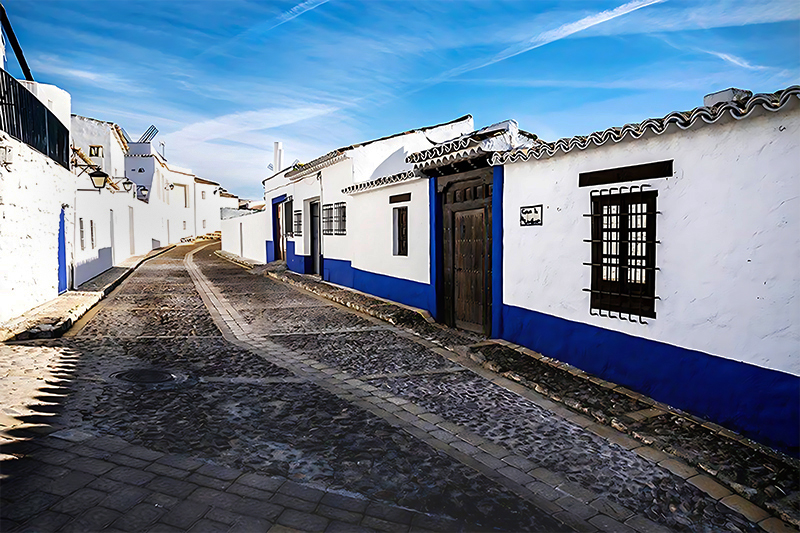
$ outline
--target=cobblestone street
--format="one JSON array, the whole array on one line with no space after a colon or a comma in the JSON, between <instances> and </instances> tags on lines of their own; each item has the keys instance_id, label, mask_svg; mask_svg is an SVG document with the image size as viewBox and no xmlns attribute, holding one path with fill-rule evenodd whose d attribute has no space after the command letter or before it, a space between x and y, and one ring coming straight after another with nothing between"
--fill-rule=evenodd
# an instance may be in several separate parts
<instances>
[{"instance_id":1,"label":"cobblestone street","mask_svg":"<svg viewBox=\"0 0 800 533\"><path fill-rule=\"evenodd\" d=\"M62 339L25 341L0 345L2 418L2 531L584 531L647 532L783 531L783 523L698 471L505 379L486 375L434 341L226 261L215 254L219 243L177 247L144 263L112 294ZM172 379L142 383L126 381L123 372L143 369L167 371ZM469 335L448 331L450 341L462 334L464 346L481 340Z\"/></svg>"}]
</instances>

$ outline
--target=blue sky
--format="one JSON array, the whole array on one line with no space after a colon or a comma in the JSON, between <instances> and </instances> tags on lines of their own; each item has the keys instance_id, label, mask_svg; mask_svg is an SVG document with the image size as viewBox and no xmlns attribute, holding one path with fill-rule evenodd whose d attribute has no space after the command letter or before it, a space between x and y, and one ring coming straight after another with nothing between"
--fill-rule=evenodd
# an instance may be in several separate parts
<instances>
[{"instance_id":1,"label":"blue sky","mask_svg":"<svg viewBox=\"0 0 800 533\"><path fill-rule=\"evenodd\" d=\"M274 140L284 142L285 162L310 160L334 148L471 114L477 128L509 118L548 141L701 106L704 94L732 86L768 93L800 82L800 3L796 0L700 1L678 0L588 1L488 0L297 0L264 2L240 0L117 0L15 0L4 2L36 81L55 84L71 93L74 113L119 123L136 139L152 123L159 128L169 161L186 167L244 197L260 199ZM10 49L8 71L23 77Z\"/></svg>"}]
</instances>

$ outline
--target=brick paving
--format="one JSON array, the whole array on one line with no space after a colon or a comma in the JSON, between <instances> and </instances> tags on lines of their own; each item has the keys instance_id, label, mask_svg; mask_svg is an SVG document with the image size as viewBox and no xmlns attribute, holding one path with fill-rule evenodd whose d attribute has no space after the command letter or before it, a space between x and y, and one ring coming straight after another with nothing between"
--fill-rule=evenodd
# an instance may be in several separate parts
<instances>
[{"instance_id":1,"label":"brick paving","mask_svg":"<svg viewBox=\"0 0 800 533\"><path fill-rule=\"evenodd\" d=\"M143 264L76 334L62 339L0 345L3 439L0 443L2 531L573 531L732 531L782 531L786 524L681 462L580 415L445 348L473 344L481 339L425 324L419 336L223 261L212 253L218 246L181 247ZM173 381L154 384L129 384L115 377L118 371L157 367L173 373ZM381 303L379 311L404 324L418 319Z\"/></svg>"}]
</instances>

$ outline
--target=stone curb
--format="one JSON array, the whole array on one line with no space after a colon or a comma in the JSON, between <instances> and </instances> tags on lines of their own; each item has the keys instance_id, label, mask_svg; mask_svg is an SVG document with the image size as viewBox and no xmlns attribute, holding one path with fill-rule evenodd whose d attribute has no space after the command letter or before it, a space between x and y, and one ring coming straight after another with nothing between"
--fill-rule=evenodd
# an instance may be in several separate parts
<instances>
[{"instance_id":1,"label":"stone curb","mask_svg":"<svg viewBox=\"0 0 800 533\"><path fill-rule=\"evenodd\" d=\"M60 299L75 299L79 302L68 310L65 315L60 316L55 323L41 324L34 313L34 318L29 320L11 319L18 322L10 328L0 327L0 342L41 338L56 338L61 336L67 331L82 317L116 288L143 263L172 249L177 245L172 244L157 250L157 253L149 253L144 256L99 291L67 291L56 298L29 311L30 312L50 304Z\"/></svg>"},{"instance_id":2,"label":"stone curb","mask_svg":"<svg viewBox=\"0 0 800 533\"><path fill-rule=\"evenodd\" d=\"M297 360L288 354L279 356L281 366L307 375L325 389L352 402L408 432L463 463L481 472L520 496L552 514L570 510L539 496L536 483L543 484L560 495L592 500L581 487L573 487L558 475L532 465L524 458L515 456L503 447L487 443L480 437L455 424L437 421L439 417L400 397L354 396L347 391L356 388L366 392L371 385L358 378L342 373L320 378L312 375L326 372L328 365ZM732 492L709 477L701 474L677 456L670 455L632 438L616 427L613 419L605 423L588 418L560 398L532 386L523 378L512 373L499 374L489 361L469 353L469 347L445 350L413 334L416 340L447 359L461 365L500 386L518 394L551 411L583 427L610 442L632 451L684 479L709 496L767 531L793 530L792 526L740 496L732 497ZM645 402L658 409L687 417L692 416L610 382L595 377L565 363L549 358L508 341L491 339L479 345L500 344L548 363L554 368L578 376ZM270 360L275 362L275 352L289 352L265 340L242 338L231 327L232 341L242 347L270 353ZM330 298L325 292L309 289L305 283L274 272L265 272L269 276L380 319L380 315L342 301L343 297ZM204 280L203 287L215 294L209 280ZM643 520L648 523L644 517L634 516L628 522ZM226 255L216 254L226 260Z\"/></svg>"}]
</instances>

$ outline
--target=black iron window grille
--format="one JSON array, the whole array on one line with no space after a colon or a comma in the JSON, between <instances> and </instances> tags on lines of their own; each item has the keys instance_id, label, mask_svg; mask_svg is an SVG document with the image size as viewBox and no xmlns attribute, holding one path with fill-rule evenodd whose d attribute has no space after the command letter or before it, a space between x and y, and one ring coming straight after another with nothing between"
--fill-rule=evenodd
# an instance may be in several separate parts
<instances>
[{"instance_id":1,"label":"black iron window grille","mask_svg":"<svg viewBox=\"0 0 800 533\"><path fill-rule=\"evenodd\" d=\"M322 207L322 235L333 235L333 229L334 223L333 218L334 207L333 209L333 204L324 204Z\"/></svg>"},{"instance_id":2,"label":"black iron window grille","mask_svg":"<svg viewBox=\"0 0 800 533\"><path fill-rule=\"evenodd\" d=\"M302 229L303 225L302 220L302 211L297 209L294 213L294 220L293 218L294 226L293 235L298 237L302 235Z\"/></svg>"},{"instance_id":3,"label":"black iron window grille","mask_svg":"<svg viewBox=\"0 0 800 533\"><path fill-rule=\"evenodd\" d=\"M656 318L655 302L658 298L655 293L656 253L656 215L656 205L657 191L644 190L647 185L592 191L591 196L591 221L591 258L591 289L583 289L591 293L590 313L645 323L641 317Z\"/></svg>"},{"instance_id":4,"label":"black iron window grille","mask_svg":"<svg viewBox=\"0 0 800 533\"><path fill-rule=\"evenodd\" d=\"M334 204L334 235L346 235L346 202L339 202Z\"/></svg>"}]
</instances>

